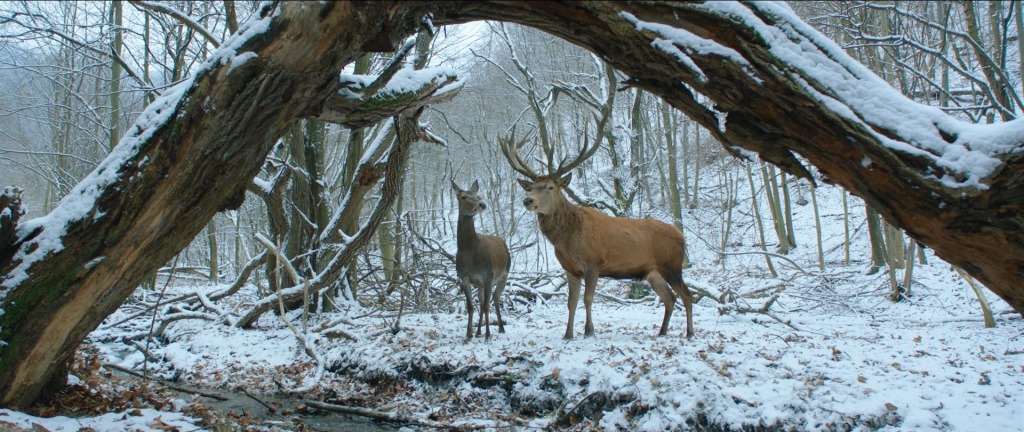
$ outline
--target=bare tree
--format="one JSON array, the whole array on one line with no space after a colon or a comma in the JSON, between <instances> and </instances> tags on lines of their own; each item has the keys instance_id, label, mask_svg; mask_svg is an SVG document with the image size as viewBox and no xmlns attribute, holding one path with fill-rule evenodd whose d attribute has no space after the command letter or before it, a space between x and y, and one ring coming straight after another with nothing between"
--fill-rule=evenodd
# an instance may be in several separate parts
<instances>
[{"instance_id":1,"label":"bare tree","mask_svg":"<svg viewBox=\"0 0 1024 432\"><path fill-rule=\"evenodd\" d=\"M925 110L895 92L783 6L769 3L532 3L529 8L506 2L354 4L280 2L264 4L261 12L182 82L148 107L108 158L48 216L34 220L0 219L0 233L17 224L17 238L0 246L0 304L5 312L0 319L0 405L25 406L63 383L67 362L84 336L127 297L142 278L185 246L218 211L237 207L277 139L298 119L315 118L355 127L428 103L451 84L441 75L407 99L343 98L339 70L367 52L396 50L401 40L423 27L429 12L431 25L444 25L482 19L496 19L524 23L589 49L630 78L623 83L660 97L699 123L734 154L751 152L797 176L813 180L804 162L817 166L824 176L857 194L889 221L980 280L1017 310L1024 311L1024 227L1019 197L1024 193L1022 143L1019 125L969 126L935 110ZM987 164L968 167L943 162L941 155L948 150L968 153ZM419 133L414 117L405 116L398 136ZM857 98L860 90L874 91L878 98ZM915 124L912 132L893 123Z\"/></svg>"}]
</instances>

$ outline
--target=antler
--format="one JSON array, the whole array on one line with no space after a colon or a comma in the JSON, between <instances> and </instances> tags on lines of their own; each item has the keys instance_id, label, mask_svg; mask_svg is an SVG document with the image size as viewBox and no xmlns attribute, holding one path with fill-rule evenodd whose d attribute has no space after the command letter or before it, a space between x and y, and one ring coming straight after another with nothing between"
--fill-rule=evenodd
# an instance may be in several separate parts
<instances>
[{"instance_id":1,"label":"antler","mask_svg":"<svg viewBox=\"0 0 1024 432\"><path fill-rule=\"evenodd\" d=\"M509 135L497 138L503 154L515 171L532 180L543 177L529 167L527 163L517 151L526 143L527 138L517 141L515 139L515 129L514 126ZM584 129L584 141L580 150L570 162L567 157L562 159L556 168L549 160L548 177L559 178L569 173L583 162L593 156L600 147L600 138L592 144L589 141L589 133Z\"/></svg>"},{"instance_id":2,"label":"antler","mask_svg":"<svg viewBox=\"0 0 1024 432\"><path fill-rule=\"evenodd\" d=\"M597 140L591 147L589 143L589 135L586 129L584 129L584 142L582 147L575 158L567 164L566 161L567 158L563 158L560 162L558 167L550 174L552 177L559 178L570 172L583 162L591 157L599 148L600 140Z\"/></svg>"},{"instance_id":3,"label":"antler","mask_svg":"<svg viewBox=\"0 0 1024 432\"><path fill-rule=\"evenodd\" d=\"M527 139L526 137L516 143L515 136L515 128L514 125L511 131L506 137L497 137L502 153L508 161L513 170L534 181L541 176L531 169L519 154L518 151L525 143Z\"/></svg>"}]
</instances>

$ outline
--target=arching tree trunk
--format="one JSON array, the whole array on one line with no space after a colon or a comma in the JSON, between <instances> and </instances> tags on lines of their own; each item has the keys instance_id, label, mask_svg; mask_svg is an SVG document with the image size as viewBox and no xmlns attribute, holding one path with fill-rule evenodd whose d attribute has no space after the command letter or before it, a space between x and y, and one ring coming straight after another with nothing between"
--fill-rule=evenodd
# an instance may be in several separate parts
<instances>
[{"instance_id":1,"label":"arching tree trunk","mask_svg":"<svg viewBox=\"0 0 1024 432\"><path fill-rule=\"evenodd\" d=\"M390 23L387 3L286 3L264 8L260 18L246 24L194 76L151 104L108 158L49 215L20 224L16 241L0 245L0 299L0 406L23 407L33 403L45 390L60 388L66 379L66 366L83 338L126 299L144 277L186 246L218 211L238 207L273 143L297 118L317 117L340 123L373 121L422 102L411 99L370 104L366 110L349 100L338 100L339 70L367 50L394 50L401 37L414 31L423 15Z\"/></svg>"},{"instance_id":2,"label":"arching tree trunk","mask_svg":"<svg viewBox=\"0 0 1024 432\"><path fill-rule=\"evenodd\" d=\"M631 78L626 83L661 97L705 127L734 154L753 152L795 175L811 178L794 153L814 165L831 180L857 194L887 219L981 281L1015 308L1024 313L1024 125L1020 121L984 127L961 124L937 110L925 110L901 96L800 20L785 5L757 3L474 2L279 2L270 4L223 45L194 77L150 105L105 162L47 216L20 224L15 241L0 244L0 387L0 405L22 407L36 401L48 384L60 385L66 378L64 367L85 335L116 309L144 277L188 244L217 211L237 207L274 141L295 119L314 118L356 126L422 103L422 97L363 105L337 97L341 68L367 51L395 50L395 43L421 27L427 14L439 25L486 19L523 23L590 49ZM715 104L714 110L698 102L697 92Z\"/></svg>"}]
</instances>

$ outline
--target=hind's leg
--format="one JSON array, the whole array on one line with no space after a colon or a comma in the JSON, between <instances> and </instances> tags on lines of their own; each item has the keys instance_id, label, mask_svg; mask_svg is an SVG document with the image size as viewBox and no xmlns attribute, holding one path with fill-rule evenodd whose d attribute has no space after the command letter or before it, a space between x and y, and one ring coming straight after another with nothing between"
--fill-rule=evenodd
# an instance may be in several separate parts
<instances>
[{"instance_id":1,"label":"hind's leg","mask_svg":"<svg viewBox=\"0 0 1024 432\"><path fill-rule=\"evenodd\" d=\"M490 322L489 318L490 310L490 300L492 287L489 283L485 283L481 289L480 298L481 316L485 330L485 335L486 339L490 339ZM479 328L478 333L479 335Z\"/></svg>"},{"instance_id":2,"label":"hind's leg","mask_svg":"<svg viewBox=\"0 0 1024 432\"><path fill-rule=\"evenodd\" d=\"M499 333L505 333L504 324L501 312L501 297L507 281L507 277L502 277L497 281L493 295L493 303L496 314Z\"/></svg>"},{"instance_id":3,"label":"hind's leg","mask_svg":"<svg viewBox=\"0 0 1024 432\"><path fill-rule=\"evenodd\" d=\"M465 296L466 302L466 312L468 316L468 320L466 334L466 341L470 340L473 336L472 330L473 326L472 322L473 314L472 287L467 280L460 280L460 286Z\"/></svg>"}]
</instances>

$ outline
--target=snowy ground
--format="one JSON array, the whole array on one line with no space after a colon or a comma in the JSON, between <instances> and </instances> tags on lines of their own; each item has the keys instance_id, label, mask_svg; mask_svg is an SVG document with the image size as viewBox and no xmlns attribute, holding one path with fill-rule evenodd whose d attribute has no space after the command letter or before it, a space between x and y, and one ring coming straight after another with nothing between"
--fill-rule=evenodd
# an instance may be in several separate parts
<instances>
[{"instance_id":1,"label":"snowy ground","mask_svg":"<svg viewBox=\"0 0 1024 432\"><path fill-rule=\"evenodd\" d=\"M99 416L74 418L63 416L48 418L35 417L5 409L0 409L0 431L22 430L33 431L68 431L91 430L99 431L170 430L197 430L196 420L179 413L163 412L150 409L133 410L129 412L104 414Z\"/></svg>"},{"instance_id":2,"label":"snowy ground","mask_svg":"<svg viewBox=\"0 0 1024 432\"><path fill-rule=\"evenodd\" d=\"M405 315L395 336L383 322L365 318L360 340L353 342L314 335L310 338L328 370L348 373L319 372L278 317L265 315L256 331L201 321L182 321L172 326L167 342L151 350L163 359L147 367L188 384L217 388L229 383L257 393L299 389L297 396L335 395L333 402L399 412L403 415L465 426L565 427L655 431L701 425L735 429L760 426L789 430L891 430L1020 431L1024 422L1024 321L1012 314L1001 314L996 328L983 328L973 293L949 291L958 284L948 266L935 260L917 269L920 286L913 302L889 303L878 289L847 296L844 305L821 300L838 294L817 276L799 276L786 286L772 310L784 323L764 314L719 313L719 305L705 298L695 308L696 337L684 339L684 313L677 312L668 337L657 337L662 308L651 301L635 303L599 302L594 306L596 337L581 338L582 323L577 323L577 340L562 341L566 315L563 296L508 312L507 333L467 343L461 338L465 323L463 315L443 313ZM0 409L0 424L12 423L29 429L34 422L50 430L103 430L179 428L195 430L181 413L144 410L86 418L36 418ZM119 342L120 336L148 326L149 316L119 327L97 330L90 339L104 361L142 370L141 353ZM864 276L849 269L830 272L844 281L841 288L885 287L884 275ZM691 283L712 287L748 279L724 280L711 268L686 271ZM318 316L314 323L330 321L335 316ZM603 282L604 289L617 290L615 282ZM755 310L764 301L751 300Z\"/></svg>"},{"instance_id":3,"label":"snowy ground","mask_svg":"<svg viewBox=\"0 0 1024 432\"><path fill-rule=\"evenodd\" d=\"M256 394L286 394L297 405L305 398L370 409L424 424L526 430L537 428L663 431L702 427L706 430L867 430L1024 431L1024 320L989 292L998 326L984 329L977 298L955 271L928 252L928 264L915 267L912 297L896 304L887 300L888 278L885 271L866 276L868 252L861 204L851 203L852 264L842 265L842 215L837 188L819 188L828 269L818 272L811 205L794 207L801 246L788 256L799 267L778 258L779 278L769 277L761 254L745 253L728 256L724 271L713 248L723 216L707 204L689 214L687 232L694 267L683 272L688 283L716 294L758 294L722 305L707 297L695 305L695 337L685 339L685 314L677 308L668 337L657 337L663 308L652 299L628 301L626 283L602 279L594 309L596 337L582 338L583 310L577 314L576 340L562 340L567 312L559 278L538 290L558 293L550 299L516 303L505 315L507 332L486 340L463 341L466 320L459 311L404 314L397 335L389 331L395 316L365 315L370 307L311 316L306 337L317 358L310 358L280 317L266 313L250 331L227 325L256 298L252 286L222 302L223 321L184 320L171 323L163 337L148 342L155 359L146 363L140 350L126 341L148 332L154 322L150 312L114 326L139 310L140 300L154 301L156 294L140 292L89 336L85 350L99 355L99 360L193 386ZM172 399L162 411L140 409L83 418L40 418L0 409L0 431L11 425L31 429L35 423L48 430L199 430L204 422L182 414L196 399ZM733 217L730 251L754 251L755 231L742 203ZM192 291L213 292L224 287L181 284L170 284L165 298ZM321 329L326 323L359 339L328 338ZM742 312L760 309L770 295L778 296L766 314ZM301 327L301 316L290 314L291 321Z\"/></svg>"}]
</instances>

